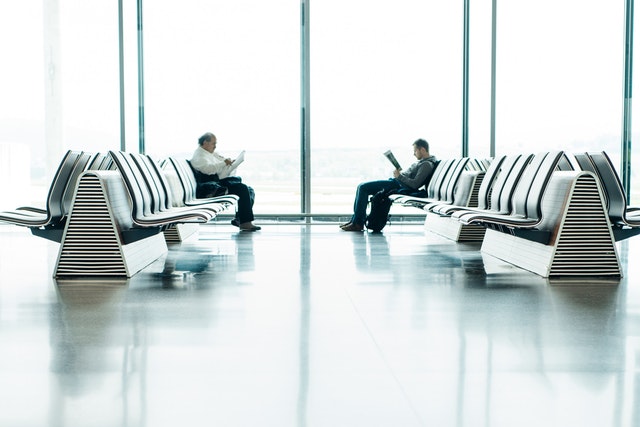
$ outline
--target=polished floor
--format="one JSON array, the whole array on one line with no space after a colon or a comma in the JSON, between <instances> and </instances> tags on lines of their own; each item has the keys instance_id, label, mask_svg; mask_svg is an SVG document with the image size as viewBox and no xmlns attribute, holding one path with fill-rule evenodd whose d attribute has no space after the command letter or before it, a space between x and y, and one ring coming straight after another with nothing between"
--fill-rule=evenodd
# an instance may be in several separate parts
<instances>
[{"instance_id":1,"label":"polished floor","mask_svg":"<svg viewBox=\"0 0 640 427\"><path fill-rule=\"evenodd\" d=\"M0 225L0 427L218 426L283 427L526 426L640 426L640 267L640 237L617 244L626 276L620 280L553 282L481 255L478 244L458 244L424 231L422 225L392 224L381 234L340 232L335 224L266 224L259 233L238 233L234 227L221 224L203 227L198 237L170 250L169 254L127 281L57 281L51 278L59 245L38 238L17 227Z\"/></svg>"}]
</instances>

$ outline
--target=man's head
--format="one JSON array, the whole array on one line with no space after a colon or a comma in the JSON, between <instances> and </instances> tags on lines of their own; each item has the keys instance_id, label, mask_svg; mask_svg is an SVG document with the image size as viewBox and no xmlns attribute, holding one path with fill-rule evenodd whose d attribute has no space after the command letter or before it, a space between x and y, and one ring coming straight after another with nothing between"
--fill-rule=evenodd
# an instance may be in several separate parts
<instances>
[{"instance_id":1,"label":"man's head","mask_svg":"<svg viewBox=\"0 0 640 427\"><path fill-rule=\"evenodd\" d=\"M204 134L198 139L198 144L207 151L213 153L216 147L217 142L217 138L216 137L213 133L209 132L208 132Z\"/></svg>"},{"instance_id":2,"label":"man's head","mask_svg":"<svg viewBox=\"0 0 640 427\"><path fill-rule=\"evenodd\" d=\"M423 139L417 139L413 144L414 152L414 156L419 160L430 157L429 150L429 145L427 141Z\"/></svg>"}]
</instances>

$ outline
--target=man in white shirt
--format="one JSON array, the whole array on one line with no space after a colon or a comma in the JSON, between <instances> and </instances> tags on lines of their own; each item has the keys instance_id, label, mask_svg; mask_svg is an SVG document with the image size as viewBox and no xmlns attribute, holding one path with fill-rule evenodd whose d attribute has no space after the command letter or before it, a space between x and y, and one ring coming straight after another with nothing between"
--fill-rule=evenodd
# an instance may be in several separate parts
<instances>
[{"instance_id":1,"label":"man in white shirt","mask_svg":"<svg viewBox=\"0 0 640 427\"><path fill-rule=\"evenodd\" d=\"M240 177L231 177L223 179L219 179L219 175L226 176L234 161L215 152L217 141L216 137L212 132L207 132L199 138L198 142L199 146L195 151L190 162L194 169L207 176L205 179L216 182L220 185L224 186L228 188L228 194L234 194L239 197L236 217L231 223L239 227L241 231L255 231L260 230L260 227L253 224L254 216L252 208L255 194L252 188L242 183Z\"/></svg>"}]
</instances>

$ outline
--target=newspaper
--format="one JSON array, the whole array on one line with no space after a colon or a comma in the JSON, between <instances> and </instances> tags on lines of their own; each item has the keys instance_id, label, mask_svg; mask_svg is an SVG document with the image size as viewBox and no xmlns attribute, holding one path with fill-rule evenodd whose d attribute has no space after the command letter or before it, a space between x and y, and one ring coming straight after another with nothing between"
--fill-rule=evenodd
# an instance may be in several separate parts
<instances>
[{"instance_id":1,"label":"newspaper","mask_svg":"<svg viewBox=\"0 0 640 427\"><path fill-rule=\"evenodd\" d=\"M402 169L399 163L392 152L389 150L385 152L384 155L392 164L397 170L402 170Z\"/></svg>"},{"instance_id":2,"label":"newspaper","mask_svg":"<svg viewBox=\"0 0 640 427\"><path fill-rule=\"evenodd\" d=\"M221 172L217 173L220 179L226 178L232 175L240 164L244 161L245 152L244 150L240 152L240 153L232 163L224 168Z\"/></svg>"}]
</instances>

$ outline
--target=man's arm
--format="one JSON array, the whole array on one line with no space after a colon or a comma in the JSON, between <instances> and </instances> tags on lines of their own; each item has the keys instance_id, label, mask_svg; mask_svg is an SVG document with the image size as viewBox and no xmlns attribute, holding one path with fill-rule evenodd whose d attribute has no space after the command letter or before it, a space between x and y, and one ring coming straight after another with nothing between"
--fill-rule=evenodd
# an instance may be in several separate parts
<instances>
[{"instance_id":1,"label":"man's arm","mask_svg":"<svg viewBox=\"0 0 640 427\"><path fill-rule=\"evenodd\" d=\"M218 174L228 167L224 159L221 159L218 161L213 162L205 157L195 153L191 160L191 164L193 168L207 175Z\"/></svg>"},{"instance_id":2,"label":"man's arm","mask_svg":"<svg viewBox=\"0 0 640 427\"><path fill-rule=\"evenodd\" d=\"M411 166L407 171L398 174L396 178L402 184L413 189L417 189L423 185L432 174L434 167L433 163L429 161L425 161Z\"/></svg>"}]
</instances>

